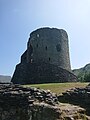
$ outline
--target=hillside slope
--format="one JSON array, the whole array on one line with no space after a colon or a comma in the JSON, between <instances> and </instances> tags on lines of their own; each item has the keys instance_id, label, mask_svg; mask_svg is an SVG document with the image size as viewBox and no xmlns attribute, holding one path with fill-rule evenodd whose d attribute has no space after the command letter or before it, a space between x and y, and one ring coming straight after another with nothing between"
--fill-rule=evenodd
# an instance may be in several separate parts
<instances>
[{"instance_id":1,"label":"hillside slope","mask_svg":"<svg viewBox=\"0 0 90 120\"><path fill-rule=\"evenodd\" d=\"M0 75L0 82L3 82L1 83L6 82L10 82L11 80L11 76L8 76Z\"/></svg>"},{"instance_id":2,"label":"hillside slope","mask_svg":"<svg viewBox=\"0 0 90 120\"><path fill-rule=\"evenodd\" d=\"M90 75L90 63L81 68L80 69L76 69L72 70L75 75L78 76L79 80L84 79L85 79L85 78L88 74L88 78Z\"/></svg>"}]
</instances>

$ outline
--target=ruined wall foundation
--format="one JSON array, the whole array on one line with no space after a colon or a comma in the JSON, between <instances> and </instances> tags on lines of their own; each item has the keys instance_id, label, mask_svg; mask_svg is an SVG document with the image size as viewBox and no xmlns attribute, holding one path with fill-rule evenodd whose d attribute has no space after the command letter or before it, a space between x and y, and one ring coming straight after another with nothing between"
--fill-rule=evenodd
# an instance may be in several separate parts
<instances>
[{"instance_id":1,"label":"ruined wall foundation","mask_svg":"<svg viewBox=\"0 0 90 120\"><path fill-rule=\"evenodd\" d=\"M84 120L85 115L83 114L85 111L85 110L81 108L68 105L69 106L64 105L60 105L56 94L52 93L48 90L41 90L38 88L28 88L17 85L9 84L8 85L0 84L0 120L80 120L80 119ZM67 113L67 109L68 107L68 111ZM85 119L88 120L90 119Z\"/></svg>"}]
</instances>

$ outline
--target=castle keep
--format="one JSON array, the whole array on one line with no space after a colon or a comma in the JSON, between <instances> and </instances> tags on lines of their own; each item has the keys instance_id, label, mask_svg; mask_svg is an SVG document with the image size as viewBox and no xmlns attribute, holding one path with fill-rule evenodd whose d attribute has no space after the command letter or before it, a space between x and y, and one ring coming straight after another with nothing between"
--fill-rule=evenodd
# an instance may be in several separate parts
<instances>
[{"instance_id":1,"label":"castle keep","mask_svg":"<svg viewBox=\"0 0 90 120\"><path fill-rule=\"evenodd\" d=\"M26 58L27 57L25 61L29 63L30 61L33 62L39 62L39 63L43 62L53 64L61 67L65 69L69 70L71 69L70 64L69 54L68 39L67 33L63 30L62 29L60 30L53 28L54 29L46 28L41 28L43 29L39 29L31 33L30 38L28 42L27 49L27 54Z\"/></svg>"},{"instance_id":2,"label":"castle keep","mask_svg":"<svg viewBox=\"0 0 90 120\"><path fill-rule=\"evenodd\" d=\"M41 28L34 31L30 34L30 37L27 44L27 49L23 54L21 57L21 63L17 65L14 73L12 78L12 82L15 83L19 83L23 84L30 83L42 83L61 82L76 81L76 76L71 73L71 68L70 63L69 52L68 37L67 33L63 29L51 28Z\"/></svg>"}]
</instances>

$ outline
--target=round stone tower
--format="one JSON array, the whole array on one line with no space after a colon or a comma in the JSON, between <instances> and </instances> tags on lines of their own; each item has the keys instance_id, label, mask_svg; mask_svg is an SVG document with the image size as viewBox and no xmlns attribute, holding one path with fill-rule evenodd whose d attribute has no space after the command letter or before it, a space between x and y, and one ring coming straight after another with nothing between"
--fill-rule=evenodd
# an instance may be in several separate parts
<instances>
[{"instance_id":1,"label":"round stone tower","mask_svg":"<svg viewBox=\"0 0 90 120\"><path fill-rule=\"evenodd\" d=\"M68 82L73 82L77 81L77 78L71 71L70 61L69 54L68 36L65 30L54 28L41 28L34 31L30 34L30 37L27 44L27 50L23 53L21 57L21 61L20 63L16 65L16 68L13 75L11 82L15 83L16 84L33 84L50 83Z\"/></svg>"},{"instance_id":2,"label":"round stone tower","mask_svg":"<svg viewBox=\"0 0 90 120\"><path fill-rule=\"evenodd\" d=\"M39 63L46 62L44 63L49 63L55 65L56 65L62 68L70 71L71 69L70 62L69 53L68 36L65 30L61 29L53 28L42 28L38 29L30 34L30 36L27 47L27 63L32 62Z\"/></svg>"}]
</instances>

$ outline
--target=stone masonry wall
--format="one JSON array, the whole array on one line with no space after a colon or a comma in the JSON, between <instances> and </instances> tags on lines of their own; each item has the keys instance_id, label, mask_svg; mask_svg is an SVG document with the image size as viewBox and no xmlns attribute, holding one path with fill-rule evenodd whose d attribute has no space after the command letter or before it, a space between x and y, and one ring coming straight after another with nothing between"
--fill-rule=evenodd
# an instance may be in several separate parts
<instances>
[{"instance_id":1,"label":"stone masonry wall","mask_svg":"<svg viewBox=\"0 0 90 120\"><path fill-rule=\"evenodd\" d=\"M40 64L42 63L28 63L24 64L18 64L16 67L12 80L13 83L18 84L33 84L48 83L52 83L67 82L73 82L77 81L77 77L70 72L55 65L44 63Z\"/></svg>"},{"instance_id":2,"label":"stone masonry wall","mask_svg":"<svg viewBox=\"0 0 90 120\"><path fill-rule=\"evenodd\" d=\"M61 113L60 108L57 107L58 103L57 96L56 98L55 94L51 94L51 92L50 91L46 91L34 88L24 88L20 86L16 85L0 85L0 120L50 120L51 117L51 120L59 120L60 118Z\"/></svg>"},{"instance_id":3,"label":"stone masonry wall","mask_svg":"<svg viewBox=\"0 0 90 120\"><path fill-rule=\"evenodd\" d=\"M61 30L63 29L51 28L41 28L34 31L30 34L30 37L27 44L27 49L23 54L21 57L21 61L20 64L16 65L16 67L13 75L12 78L11 82L21 84L29 84L34 83L32 84L39 83L47 83L64 82L73 82L77 81L77 77L71 72L70 60L69 55L68 36L66 32L67 31Z\"/></svg>"},{"instance_id":4,"label":"stone masonry wall","mask_svg":"<svg viewBox=\"0 0 90 120\"><path fill-rule=\"evenodd\" d=\"M65 32L67 31L61 30L63 29L49 28L40 28L42 29L38 29L30 34L30 37L28 42L28 46L27 50L29 51L28 49L32 46L33 51L32 52L32 58L33 62L44 62L52 64L59 66L64 69L69 70L71 70L70 62L69 53L68 37L67 33ZM28 52L27 57L29 58L28 62L30 62L30 52Z\"/></svg>"},{"instance_id":5,"label":"stone masonry wall","mask_svg":"<svg viewBox=\"0 0 90 120\"><path fill-rule=\"evenodd\" d=\"M90 116L90 84L84 88L79 88L75 87L77 88L73 88L69 90L68 90L61 95L59 97L58 95L59 101L64 102L72 103L73 104L78 105L86 109L87 114L89 114Z\"/></svg>"},{"instance_id":6,"label":"stone masonry wall","mask_svg":"<svg viewBox=\"0 0 90 120\"><path fill-rule=\"evenodd\" d=\"M85 116L87 118L83 113L85 112L85 110L81 108L72 106L69 105L65 107L65 105L60 105L59 101L58 103L57 95L53 93L52 93L48 90L41 90L38 88L26 88L18 85L10 84L5 85L0 84L0 120L80 120L80 119L84 120ZM88 120L90 119L85 119ZM68 111L67 109L68 107Z\"/></svg>"}]
</instances>

